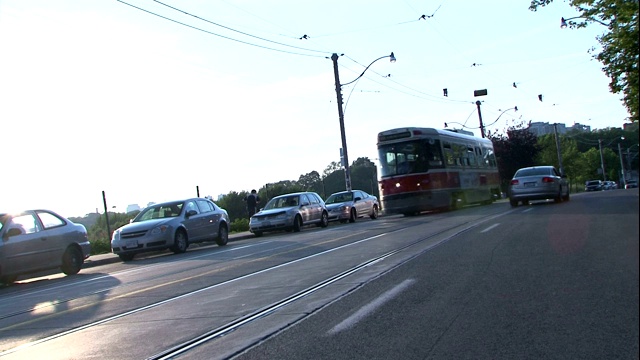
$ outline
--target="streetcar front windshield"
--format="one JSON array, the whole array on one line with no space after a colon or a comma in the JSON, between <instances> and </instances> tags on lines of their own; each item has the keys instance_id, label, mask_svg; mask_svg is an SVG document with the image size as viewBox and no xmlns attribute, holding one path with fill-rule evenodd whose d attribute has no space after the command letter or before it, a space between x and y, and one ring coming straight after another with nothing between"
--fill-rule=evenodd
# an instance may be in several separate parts
<instances>
[{"instance_id":1,"label":"streetcar front windshield","mask_svg":"<svg viewBox=\"0 0 640 360\"><path fill-rule=\"evenodd\" d=\"M400 143L382 144L378 146L378 153L381 166L381 177L408 174L421 173L425 173L434 168L440 168L444 167L440 143L438 139L420 139Z\"/></svg>"}]
</instances>

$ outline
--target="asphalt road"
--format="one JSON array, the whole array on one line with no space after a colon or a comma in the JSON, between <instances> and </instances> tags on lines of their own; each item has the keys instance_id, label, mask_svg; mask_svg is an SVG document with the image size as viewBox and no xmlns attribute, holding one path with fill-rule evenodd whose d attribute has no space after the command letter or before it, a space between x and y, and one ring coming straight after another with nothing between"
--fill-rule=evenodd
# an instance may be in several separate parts
<instances>
[{"instance_id":1,"label":"asphalt road","mask_svg":"<svg viewBox=\"0 0 640 360\"><path fill-rule=\"evenodd\" d=\"M194 248L182 255L150 254L128 263L108 262L87 267L77 276L52 275L0 289L0 358L67 359L99 358L108 359L178 358L197 359L309 359L424 359L601 358L638 359L638 193L636 189L579 194L566 203L536 202L527 207L512 208L505 202L413 217L385 217L348 224L331 224L327 229L307 228L300 233L280 233L257 238L236 238L225 247L209 246Z\"/></svg>"},{"instance_id":2,"label":"asphalt road","mask_svg":"<svg viewBox=\"0 0 640 360\"><path fill-rule=\"evenodd\" d=\"M367 284L353 294L327 307L243 354L236 359L286 358L291 359L618 359L638 359L638 193L621 192L591 193L564 204L542 203L516 208L512 213L460 235L443 245L423 253L389 273Z\"/></svg>"}]
</instances>

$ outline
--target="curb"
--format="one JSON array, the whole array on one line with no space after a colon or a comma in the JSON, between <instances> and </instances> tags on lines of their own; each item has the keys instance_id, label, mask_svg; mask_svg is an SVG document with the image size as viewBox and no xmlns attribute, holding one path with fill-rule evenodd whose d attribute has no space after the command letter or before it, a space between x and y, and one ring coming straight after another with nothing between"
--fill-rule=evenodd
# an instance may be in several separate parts
<instances>
[{"instance_id":1,"label":"curb","mask_svg":"<svg viewBox=\"0 0 640 360\"><path fill-rule=\"evenodd\" d=\"M94 255L90 256L84 263L82 268L88 268L110 264L115 263L123 262L118 255L111 253L102 254ZM247 232L234 233L229 235L229 241L241 240L246 239L253 238L254 236L251 232L245 231ZM213 246L209 243L204 243L204 245L200 243L197 243L192 246ZM149 252L149 254L153 254L153 252Z\"/></svg>"}]
</instances>

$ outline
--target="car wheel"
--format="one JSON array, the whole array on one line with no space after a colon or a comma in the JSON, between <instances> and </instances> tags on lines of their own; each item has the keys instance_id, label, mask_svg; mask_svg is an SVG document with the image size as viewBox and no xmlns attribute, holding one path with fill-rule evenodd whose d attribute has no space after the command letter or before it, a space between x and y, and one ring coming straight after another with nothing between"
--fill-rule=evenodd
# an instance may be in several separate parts
<instances>
[{"instance_id":1,"label":"car wheel","mask_svg":"<svg viewBox=\"0 0 640 360\"><path fill-rule=\"evenodd\" d=\"M185 232L181 230L179 230L178 232L177 230L174 240L174 245L171 250L176 254L182 253L186 252L187 246L188 248L188 243L187 236Z\"/></svg>"},{"instance_id":2,"label":"car wheel","mask_svg":"<svg viewBox=\"0 0 640 360\"><path fill-rule=\"evenodd\" d=\"M296 215L294 219L293 226L293 228L292 228L294 232L300 232L302 227L302 220L300 215Z\"/></svg>"},{"instance_id":3,"label":"car wheel","mask_svg":"<svg viewBox=\"0 0 640 360\"><path fill-rule=\"evenodd\" d=\"M120 254L118 255L121 260L125 262L127 262L133 260L135 253L129 253L125 254Z\"/></svg>"},{"instance_id":4,"label":"car wheel","mask_svg":"<svg viewBox=\"0 0 640 360\"><path fill-rule=\"evenodd\" d=\"M62 257L62 264L61 268L62 272L68 275L73 275L77 274L80 270L82 266L84 259L80 250L75 247L68 247Z\"/></svg>"},{"instance_id":5,"label":"car wheel","mask_svg":"<svg viewBox=\"0 0 640 360\"><path fill-rule=\"evenodd\" d=\"M563 201L569 201L570 199L570 193L568 189L567 192L565 196L563 197Z\"/></svg>"},{"instance_id":6,"label":"car wheel","mask_svg":"<svg viewBox=\"0 0 640 360\"><path fill-rule=\"evenodd\" d=\"M554 202L557 203L561 203L562 201L562 193L560 189L559 191L555 198L554 197Z\"/></svg>"},{"instance_id":7,"label":"car wheel","mask_svg":"<svg viewBox=\"0 0 640 360\"><path fill-rule=\"evenodd\" d=\"M351 223L353 223L355 222L357 217L355 208L352 208L350 212L350 216L348 221Z\"/></svg>"},{"instance_id":8,"label":"car wheel","mask_svg":"<svg viewBox=\"0 0 640 360\"><path fill-rule=\"evenodd\" d=\"M228 241L228 230L226 226L227 225L221 225L219 229L218 236L216 240L217 245L219 246L223 246L227 245Z\"/></svg>"},{"instance_id":9,"label":"car wheel","mask_svg":"<svg viewBox=\"0 0 640 360\"><path fill-rule=\"evenodd\" d=\"M508 200L510 201L510 205L513 207L517 207L518 205L518 201L513 199Z\"/></svg>"},{"instance_id":10,"label":"car wheel","mask_svg":"<svg viewBox=\"0 0 640 360\"><path fill-rule=\"evenodd\" d=\"M8 275L0 277L0 283L7 284L5 285L10 285L14 283L17 279L17 275Z\"/></svg>"},{"instance_id":11,"label":"car wheel","mask_svg":"<svg viewBox=\"0 0 640 360\"><path fill-rule=\"evenodd\" d=\"M377 206L375 204L372 209L372 213L370 214L370 218L373 220L377 219L379 215L378 211L379 211Z\"/></svg>"},{"instance_id":12,"label":"car wheel","mask_svg":"<svg viewBox=\"0 0 640 360\"><path fill-rule=\"evenodd\" d=\"M321 220L319 224L319 226L323 228L327 227L329 222L328 219L328 214L325 212L323 212L322 215Z\"/></svg>"}]
</instances>

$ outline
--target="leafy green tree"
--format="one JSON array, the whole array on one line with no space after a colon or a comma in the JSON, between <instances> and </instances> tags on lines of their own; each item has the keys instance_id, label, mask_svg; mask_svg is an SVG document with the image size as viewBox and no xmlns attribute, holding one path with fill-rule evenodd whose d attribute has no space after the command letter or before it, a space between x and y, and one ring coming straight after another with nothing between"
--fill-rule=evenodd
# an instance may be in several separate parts
<instances>
[{"instance_id":1,"label":"leafy green tree","mask_svg":"<svg viewBox=\"0 0 640 360\"><path fill-rule=\"evenodd\" d=\"M352 188L355 189L362 190L371 194L379 197L379 193L377 179L377 166L366 157L362 157L355 160L350 168L352 180Z\"/></svg>"},{"instance_id":2,"label":"leafy green tree","mask_svg":"<svg viewBox=\"0 0 640 360\"><path fill-rule=\"evenodd\" d=\"M106 253L111 251L110 241L111 239L112 232L121 227L129 223L140 211L135 211L127 214L108 212L109 222L109 229L111 233L107 233L107 228L105 216L98 217L96 221L87 231L89 240L91 244L91 255Z\"/></svg>"},{"instance_id":3,"label":"leafy green tree","mask_svg":"<svg viewBox=\"0 0 640 360\"><path fill-rule=\"evenodd\" d=\"M248 218L248 214L246 204L244 200L249 193L245 191L239 193L234 191L232 191L225 195L219 200L214 202L219 206L225 209L229 216L232 223L237 219Z\"/></svg>"},{"instance_id":4,"label":"leafy green tree","mask_svg":"<svg viewBox=\"0 0 640 360\"><path fill-rule=\"evenodd\" d=\"M592 23L603 25L606 29L603 35L596 38L602 47L601 51L593 56L604 65L603 70L610 79L609 88L612 93L622 93L625 106L631 116L629 120L637 123L639 119L639 75L638 71L639 55L639 41L638 22L639 4L637 0L570 0L569 4L579 12L580 16L575 19L581 21L567 21L568 26L572 28L583 28ZM529 9L536 12L539 7L548 6L554 0L531 0Z\"/></svg>"},{"instance_id":5,"label":"leafy green tree","mask_svg":"<svg viewBox=\"0 0 640 360\"><path fill-rule=\"evenodd\" d=\"M323 177L327 178L326 177L334 172L342 169L340 163L333 161L324 169L323 173Z\"/></svg>"},{"instance_id":6,"label":"leafy green tree","mask_svg":"<svg viewBox=\"0 0 640 360\"><path fill-rule=\"evenodd\" d=\"M322 189L322 180L319 173L315 170L311 172L300 176L297 182L302 187L307 191L311 191L321 193Z\"/></svg>"},{"instance_id":7,"label":"leafy green tree","mask_svg":"<svg viewBox=\"0 0 640 360\"><path fill-rule=\"evenodd\" d=\"M501 178L502 191L506 191L510 181L517 170L521 168L536 165L536 160L539 150L536 136L528 130L528 124L526 125L522 122L514 122L506 129L505 133L500 133L488 131L486 137L493 142L494 150L497 159L498 167Z\"/></svg>"}]
</instances>

